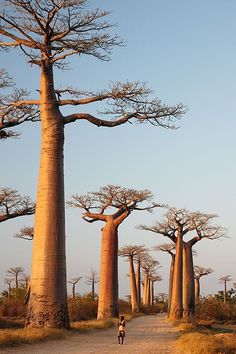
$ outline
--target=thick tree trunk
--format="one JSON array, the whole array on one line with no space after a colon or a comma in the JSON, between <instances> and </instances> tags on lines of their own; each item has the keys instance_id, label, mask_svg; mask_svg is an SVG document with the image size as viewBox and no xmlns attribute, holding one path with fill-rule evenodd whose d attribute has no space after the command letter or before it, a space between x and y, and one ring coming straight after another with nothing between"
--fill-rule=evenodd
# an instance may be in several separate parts
<instances>
[{"instance_id":1,"label":"thick tree trunk","mask_svg":"<svg viewBox=\"0 0 236 354\"><path fill-rule=\"evenodd\" d=\"M117 317L119 313L118 308L118 233L117 228L114 224L113 220L111 218L105 225L102 231L101 253L100 268L100 280L99 293L98 310L97 319L104 319L106 318Z\"/></svg>"},{"instance_id":2,"label":"thick tree trunk","mask_svg":"<svg viewBox=\"0 0 236 354\"><path fill-rule=\"evenodd\" d=\"M36 206L33 248L32 269L26 327L41 327L68 328L69 324L67 303L66 280L65 234L65 213L64 190L63 156L64 134L64 128L61 115L56 104L56 100L54 91L52 67L43 63L40 90L40 105L42 130L40 168Z\"/></svg>"},{"instance_id":3,"label":"thick tree trunk","mask_svg":"<svg viewBox=\"0 0 236 354\"><path fill-rule=\"evenodd\" d=\"M137 297L138 307L138 311L140 310L141 298L141 261L139 258L137 262L136 275L136 281Z\"/></svg>"},{"instance_id":4,"label":"thick tree trunk","mask_svg":"<svg viewBox=\"0 0 236 354\"><path fill-rule=\"evenodd\" d=\"M130 270L130 283L131 297L131 301L132 311L134 312L138 312L138 308L137 293L135 277L134 267L133 260L133 256L129 256Z\"/></svg>"},{"instance_id":5,"label":"thick tree trunk","mask_svg":"<svg viewBox=\"0 0 236 354\"><path fill-rule=\"evenodd\" d=\"M170 313L170 318L173 319L178 319L182 318L183 314L183 303L182 294L183 272L183 246L182 233L181 226L179 226L177 237L176 247L176 251L174 267L173 281L172 292L171 304Z\"/></svg>"},{"instance_id":6,"label":"thick tree trunk","mask_svg":"<svg viewBox=\"0 0 236 354\"><path fill-rule=\"evenodd\" d=\"M150 281L151 285L150 300L150 304L151 306L154 305L154 282L152 281Z\"/></svg>"},{"instance_id":7,"label":"thick tree trunk","mask_svg":"<svg viewBox=\"0 0 236 354\"><path fill-rule=\"evenodd\" d=\"M200 295L200 278L195 278L195 302L197 303L199 301Z\"/></svg>"},{"instance_id":8,"label":"thick tree trunk","mask_svg":"<svg viewBox=\"0 0 236 354\"><path fill-rule=\"evenodd\" d=\"M170 315L171 301L172 295L173 279L174 267L175 259L175 255L173 254L171 254L172 259L171 260L170 270L169 277L169 287L168 302L167 317L171 316Z\"/></svg>"},{"instance_id":9,"label":"thick tree trunk","mask_svg":"<svg viewBox=\"0 0 236 354\"><path fill-rule=\"evenodd\" d=\"M190 317L195 315L195 298L194 279L194 273L193 264L192 249L191 244L185 243L183 249L183 316L186 317Z\"/></svg>"}]
</instances>

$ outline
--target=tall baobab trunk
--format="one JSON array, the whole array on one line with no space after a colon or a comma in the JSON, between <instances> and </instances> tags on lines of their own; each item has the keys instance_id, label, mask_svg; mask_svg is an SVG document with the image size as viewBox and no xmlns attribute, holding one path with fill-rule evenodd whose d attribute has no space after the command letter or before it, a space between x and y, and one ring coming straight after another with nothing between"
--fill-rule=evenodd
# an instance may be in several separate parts
<instances>
[{"instance_id":1,"label":"tall baobab trunk","mask_svg":"<svg viewBox=\"0 0 236 354\"><path fill-rule=\"evenodd\" d=\"M183 248L182 229L181 225L178 225L178 230L176 246L176 250L174 266L173 281L172 292L171 303L170 314L170 318L174 319L178 319L182 318L183 314L183 301L182 297L183 291L182 292L183 274Z\"/></svg>"},{"instance_id":2,"label":"tall baobab trunk","mask_svg":"<svg viewBox=\"0 0 236 354\"><path fill-rule=\"evenodd\" d=\"M133 260L133 256L129 256L130 272L130 280L131 298L131 302L132 310L133 312L137 312L139 311L138 306L137 295L137 291L135 277L134 267Z\"/></svg>"},{"instance_id":3,"label":"tall baobab trunk","mask_svg":"<svg viewBox=\"0 0 236 354\"><path fill-rule=\"evenodd\" d=\"M115 226L114 222L111 217L105 225L102 231L101 253L100 274L99 298L98 305L98 312L97 319L102 319L107 318L114 317L118 316L119 311L118 310L118 237L117 226Z\"/></svg>"},{"instance_id":4,"label":"tall baobab trunk","mask_svg":"<svg viewBox=\"0 0 236 354\"><path fill-rule=\"evenodd\" d=\"M175 258L175 254L171 253L171 261L169 277L169 286L168 303L167 315L169 318L170 314L171 302L172 295L173 279L174 268Z\"/></svg>"},{"instance_id":5,"label":"tall baobab trunk","mask_svg":"<svg viewBox=\"0 0 236 354\"><path fill-rule=\"evenodd\" d=\"M72 284L72 296L74 300L75 298L75 288L76 284L74 284L76 283Z\"/></svg>"},{"instance_id":6,"label":"tall baobab trunk","mask_svg":"<svg viewBox=\"0 0 236 354\"><path fill-rule=\"evenodd\" d=\"M56 104L56 100L54 91L52 65L43 62L40 86L40 105L42 129L40 167L38 186L34 233L33 248L32 269L30 287L30 294L27 315L26 327L45 327L68 328L69 324L67 303L66 282L65 232L65 213L63 159L64 131L63 123L60 112Z\"/></svg>"},{"instance_id":7,"label":"tall baobab trunk","mask_svg":"<svg viewBox=\"0 0 236 354\"><path fill-rule=\"evenodd\" d=\"M136 274L136 281L137 297L138 307L138 311L140 310L141 298L141 260L139 257L137 261Z\"/></svg>"},{"instance_id":8,"label":"tall baobab trunk","mask_svg":"<svg viewBox=\"0 0 236 354\"><path fill-rule=\"evenodd\" d=\"M195 278L195 302L197 303L199 301L200 295L200 278L196 277L198 278Z\"/></svg>"},{"instance_id":9,"label":"tall baobab trunk","mask_svg":"<svg viewBox=\"0 0 236 354\"><path fill-rule=\"evenodd\" d=\"M195 314L195 299L194 278L193 260L192 251L192 247L191 243L187 242L188 243L184 243L183 250L183 316L185 317L194 316Z\"/></svg>"},{"instance_id":10,"label":"tall baobab trunk","mask_svg":"<svg viewBox=\"0 0 236 354\"><path fill-rule=\"evenodd\" d=\"M144 276L143 294L143 304L146 308L148 306L148 302L149 290L149 286L148 277L149 277L147 273L145 273Z\"/></svg>"}]
</instances>

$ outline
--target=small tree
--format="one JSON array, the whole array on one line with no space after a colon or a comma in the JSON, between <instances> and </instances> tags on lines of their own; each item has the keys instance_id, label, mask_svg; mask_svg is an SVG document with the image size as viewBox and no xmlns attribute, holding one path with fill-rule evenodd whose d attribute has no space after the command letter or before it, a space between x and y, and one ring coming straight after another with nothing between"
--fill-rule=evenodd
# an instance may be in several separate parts
<instances>
[{"instance_id":1,"label":"small tree","mask_svg":"<svg viewBox=\"0 0 236 354\"><path fill-rule=\"evenodd\" d=\"M24 268L22 267L11 267L13 268L9 268L6 273L9 275L11 275L15 281L15 288L18 289L19 287L19 277L23 274L24 270Z\"/></svg>"},{"instance_id":2,"label":"small tree","mask_svg":"<svg viewBox=\"0 0 236 354\"><path fill-rule=\"evenodd\" d=\"M210 268L206 268L195 265L194 268L195 287L195 301L197 302L199 301L200 293L200 278L207 275L211 274L213 271L214 270Z\"/></svg>"},{"instance_id":3,"label":"small tree","mask_svg":"<svg viewBox=\"0 0 236 354\"><path fill-rule=\"evenodd\" d=\"M129 261L130 271L129 275L130 279L131 302L132 310L132 311L137 312L139 312L140 308L139 309L140 302L139 304L138 297L137 286L134 268L134 260L135 256L137 256L146 251L145 247L143 245L139 246L137 245L131 246L133 245L128 245L119 249L119 256L124 257Z\"/></svg>"},{"instance_id":4,"label":"small tree","mask_svg":"<svg viewBox=\"0 0 236 354\"><path fill-rule=\"evenodd\" d=\"M156 274L157 269L160 268L160 263L148 254L146 254L142 259L141 267L143 271L144 275L143 288L143 305L146 307L150 307L152 299L152 285L151 281L152 275Z\"/></svg>"},{"instance_id":5,"label":"small tree","mask_svg":"<svg viewBox=\"0 0 236 354\"><path fill-rule=\"evenodd\" d=\"M21 228L19 232L14 235L17 238L19 238L27 240L33 240L34 234L34 228L32 227L28 227L24 226L26 227Z\"/></svg>"},{"instance_id":6,"label":"small tree","mask_svg":"<svg viewBox=\"0 0 236 354\"><path fill-rule=\"evenodd\" d=\"M224 284L224 303L227 303L227 282L232 281L232 279L231 275L228 275L224 276L220 278L219 279L220 282Z\"/></svg>"},{"instance_id":7,"label":"small tree","mask_svg":"<svg viewBox=\"0 0 236 354\"><path fill-rule=\"evenodd\" d=\"M76 284L83 278L81 276L79 277L72 278L72 279L67 282L71 284L72 284L72 296L74 300L76 294L75 291Z\"/></svg>"},{"instance_id":8,"label":"small tree","mask_svg":"<svg viewBox=\"0 0 236 354\"><path fill-rule=\"evenodd\" d=\"M25 196L21 196L17 191L9 188L1 188L0 191L0 223L20 216L30 215L34 214L35 210L35 205L31 200L30 198Z\"/></svg>"},{"instance_id":9,"label":"small tree","mask_svg":"<svg viewBox=\"0 0 236 354\"><path fill-rule=\"evenodd\" d=\"M98 319L113 317L118 315L118 226L135 210L150 211L154 208L161 205L153 203L151 191L146 190L138 191L134 189L128 189L115 185L110 185L101 188L98 192L91 192L84 196L74 195L68 204L73 207L77 207L84 210L83 219L90 223L101 221L106 224L102 229L100 277L99 299L98 308ZM143 203L147 205L142 207L138 206Z\"/></svg>"},{"instance_id":10,"label":"small tree","mask_svg":"<svg viewBox=\"0 0 236 354\"><path fill-rule=\"evenodd\" d=\"M99 283L99 280L98 273L92 268L91 267L90 276L86 277L87 279L86 283L89 285L91 285L91 295L93 300L95 300L95 284Z\"/></svg>"}]
</instances>

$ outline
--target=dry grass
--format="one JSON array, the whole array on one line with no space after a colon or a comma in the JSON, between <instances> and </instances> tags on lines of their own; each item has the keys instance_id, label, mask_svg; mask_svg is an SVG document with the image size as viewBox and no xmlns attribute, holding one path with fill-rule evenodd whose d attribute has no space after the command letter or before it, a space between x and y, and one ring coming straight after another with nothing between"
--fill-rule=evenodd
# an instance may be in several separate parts
<instances>
[{"instance_id":1,"label":"dry grass","mask_svg":"<svg viewBox=\"0 0 236 354\"><path fill-rule=\"evenodd\" d=\"M232 334L216 334L218 335L198 333L194 332L196 333L191 333L185 334L179 338L176 345L177 353L192 354L232 354L236 353L236 335Z\"/></svg>"},{"instance_id":2,"label":"dry grass","mask_svg":"<svg viewBox=\"0 0 236 354\"><path fill-rule=\"evenodd\" d=\"M22 343L32 344L37 342L46 340L51 339L64 338L68 332L64 330L60 329L3 329L5 330L0 330L0 347L6 346L10 346Z\"/></svg>"},{"instance_id":3,"label":"dry grass","mask_svg":"<svg viewBox=\"0 0 236 354\"><path fill-rule=\"evenodd\" d=\"M80 331L86 331L92 329L106 329L114 326L116 322L117 321L112 319L110 320L92 320L76 322L72 322L71 327L72 329Z\"/></svg>"}]
</instances>

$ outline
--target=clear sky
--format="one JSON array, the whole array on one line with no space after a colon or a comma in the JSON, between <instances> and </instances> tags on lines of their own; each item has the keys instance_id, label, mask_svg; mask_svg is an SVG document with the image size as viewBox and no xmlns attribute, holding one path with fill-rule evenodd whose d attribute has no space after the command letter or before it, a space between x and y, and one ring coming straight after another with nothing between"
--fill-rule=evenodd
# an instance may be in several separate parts
<instances>
[{"instance_id":1,"label":"clear sky","mask_svg":"<svg viewBox=\"0 0 236 354\"><path fill-rule=\"evenodd\" d=\"M85 193L109 184L117 184L138 189L150 189L158 202L163 202L176 207L219 214L218 223L227 228L229 238L213 241L204 240L197 244L198 255L195 259L195 264L213 268L214 272L202 281L203 294L213 293L221 289L218 278L230 274L235 282L236 234L235 210L236 198L236 130L235 107L236 77L236 31L235 24L236 4L235 0L150 0L146 1L126 0L99 0L90 2L90 6L111 10L110 22L118 24L114 31L126 41L126 47L114 49L110 62L101 62L88 57L73 57L70 71L56 72L56 81L58 86L66 84L83 89L104 89L110 82L132 80L147 81L157 97L167 104L183 103L188 107L188 111L181 121L177 132L146 125L127 125L112 129L95 127L86 123L74 124L66 127L65 154L65 186L67 200L74 193ZM39 164L40 126L36 123L23 125L17 130L23 133L20 138L1 142L1 165L0 186L12 188L35 199ZM67 261L68 279L79 276L88 277L91 267L99 271L101 223L89 224L83 221L79 210L66 209ZM33 225L33 217L25 217L1 223L0 274L0 291L4 288L5 271L10 267L21 266L30 274L31 254L31 242L17 239L12 236L24 225ZM133 213L121 226L119 231L119 245L132 244L145 244L148 248L168 241L163 237L135 229L139 223L151 224L162 214L158 213L148 214L140 212ZM1 52L1 66L6 67L19 86L30 89L36 98L39 85L39 72L24 62L24 58L16 50L5 54ZM169 255L157 253L151 253L162 265L160 272L164 280L158 284L157 292L168 292ZM119 289L121 298L129 294L128 264L120 259ZM78 286L79 293L88 292L89 287L82 278ZM85 107L92 112L101 107Z\"/></svg>"}]
</instances>

